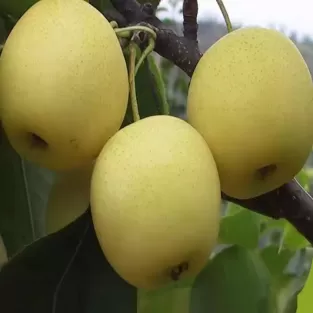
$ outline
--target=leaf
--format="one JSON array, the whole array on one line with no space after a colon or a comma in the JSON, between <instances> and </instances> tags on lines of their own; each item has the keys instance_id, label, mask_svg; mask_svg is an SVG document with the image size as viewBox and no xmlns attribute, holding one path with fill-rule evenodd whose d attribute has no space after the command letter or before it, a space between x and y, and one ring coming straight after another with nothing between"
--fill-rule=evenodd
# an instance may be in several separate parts
<instances>
[{"instance_id":1,"label":"leaf","mask_svg":"<svg viewBox=\"0 0 313 313\"><path fill-rule=\"evenodd\" d=\"M277 297L276 295L278 313L295 313L297 308L297 296L299 292L303 286L304 281L303 277L291 276L289 276L285 275L280 281L280 287L278 291L277 289Z\"/></svg>"},{"instance_id":2,"label":"leaf","mask_svg":"<svg viewBox=\"0 0 313 313\"><path fill-rule=\"evenodd\" d=\"M11 15L17 19L21 17L31 6L37 2L39 1L37 0L0 0L0 9L1 11Z\"/></svg>"},{"instance_id":3,"label":"leaf","mask_svg":"<svg viewBox=\"0 0 313 313\"><path fill-rule=\"evenodd\" d=\"M313 266L311 265L310 271L304 286L303 288L298 295L298 298L297 313L311 313L312 311L313 301L312 297L313 293Z\"/></svg>"},{"instance_id":4,"label":"leaf","mask_svg":"<svg viewBox=\"0 0 313 313\"><path fill-rule=\"evenodd\" d=\"M138 313L161 313L165 312L176 313L189 313L190 300L191 286L187 287L177 287L163 288L155 291L149 292L142 290L138 291Z\"/></svg>"},{"instance_id":5,"label":"leaf","mask_svg":"<svg viewBox=\"0 0 313 313\"><path fill-rule=\"evenodd\" d=\"M0 169L1 173L0 180L0 197L1 201L0 216L0 233L7 249L8 256L10 257L26 245L45 234L44 223L45 208L48 199L48 195L54 179L54 173L39 167L22 159L11 147L3 130L0 128Z\"/></svg>"},{"instance_id":6,"label":"leaf","mask_svg":"<svg viewBox=\"0 0 313 313\"><path fill-rule=\"evenodd\" d=\"M282 230L287 222L286 220L282 219L274 219L269 217L263 216L262 224L263 223L264 223L264 227L262 231L263 235L264 234L270 231L277 230Z\"/></svg>"},{"instance_id":7,"label":"leaf","mask_svg":"<svg viewBox=\"0 0 313 313\"><path fill-rule=\"evenodd\" d=\"M136 92L138 104L139 111L141 119L149 116L156 115L164 114L164 106L166 106L166 95L164 83L154 59L153 55L149 55L143 63L138 71L135 79L136 85ZM127 111L122 127L123 127L133 122L132 112L131 108L131 104L129 102L128 106ZM127 61L127 55L126 58Z\"/></svg>"},{"instance_id":8,"label":"leaf","mask_svg":"<svg viewBox=\"0 0 313 313\"><path fill-rule=\"evenodd\" d=\"M265 248L260 251L260 254L264 262L269 270L271 274L271 278L272 282L271 287L273 294L275 295L276 301L277 313L294 313L297 305L297 295L299 291L302 287L305 280L305 276L301 274L287 274L288 268L294 259L296 255L294 251L287 249L281 249L277 246L272 245Z\"/></svg>"},{"instance_id":9,"label":"leaf","mask_svg":"<svg viewBox=\"0 0 313 313\"><path fill-rule=\"evenodd\" d=\"M237 206L230 206L227 211L227 215L222 218L220 225L219 238L219 242L223 244L234 244L249 248L254 248L258 246L260 230L260 225L261 221L258 215L255 213Z\"/></svg>"},{"instance_id":10,"label":"leaf","mask_svg":"<svg viewBox=\"0 0 313 313\"><path fill-rule=\"evenodd\" d=\"M304 236L300 233L298 231L295 227L288 222L286 222L283 232L282 245L284 247L294 250L296 250L307 247L311 245Z\"/></svg>"},{"instance_id":11,"label":"leaf","mask_svg":"<svg viewBox=\"0 0 313 313\"><path fill-rule=\"evenodd\" d=\"M284 275L284 271L286 267L295 253L294 252L287 249L284 249L280 250L278 246L272 245L271 245L261 250L260 251L260 255L262 258L272 276L272 279L278 279L282 276Z\"/></svg>"},{"instance_id":12,"label":"leaf","mask_svg":"<svg viewBox=\"0 0 313 313\"><path fill-rule=\"evenodd\" d=\"M209 312L222 313L236 312L245 313L270 313L275 312L274 307L273 296L270 290L270 276L268 270L260 257L256 252L237 246L233 246L225 249L210 260L204 270L199 274L194 283L191 295L191 308L190 313L205 313Z\"/></svg>"},{"instance_id":13,"label":"leaf","mask_svg":"<svg viewBox=\"0 0 313 313\"><path fill-rule=\"evenodd\" d=\"M27 312L38 313L48 312L61 313L75 312L80 313L87 313L120 312L135 313L137 304L136 290L117 275L105 258L97 240L92 224L90 209L83 215L60 231L51 235L42 238L33 243L11 259L0 271L0 302L6 313L23 313Z\"/></svg>"},{"instance_id":14,"label":"leaf","mask_svg":"<svg viewBox=\"0 0 313 313\"><path fill-rule=\"evenodd\" d=\"M232 202L228 202L227 204L226 211L226 215L231 216L229 215L234 215L246 209L244 209L244 208L239 205Z\"/></svg>"},{"instance_id":15,"label":"leaf","mask_svg":"<svg viewBox=\"0 0 313 313\"><path fill-rule=\"evenodd\" d=\"M296 176L296 178L300 185L307 191L309 191L310 182L310 178L307 171L303 168Z\"/></svg>"}]
</instances>

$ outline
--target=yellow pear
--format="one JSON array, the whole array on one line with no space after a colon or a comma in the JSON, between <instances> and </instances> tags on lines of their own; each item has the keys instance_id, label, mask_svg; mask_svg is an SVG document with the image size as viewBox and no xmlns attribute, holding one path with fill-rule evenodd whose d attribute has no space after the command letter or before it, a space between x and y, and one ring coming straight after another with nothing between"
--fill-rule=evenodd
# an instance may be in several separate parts
<instances>
[{"instance_id":1,"label":"yellow pear","mask_svg":"<svg viewBox=\"0 0 313 313\"><path fill-rule=\"evenodd\" d=\"M58 231L72 222L84 213L88 209L90 198L90 186L93 164L81 168L58 173L55 181L50 192L46 210L46 233L50 234Z\"/></svg>"},{"instance_id":2,"label":"yellow pear","mask_svg":"<svg viewBox=\"0 0 313 313\"><path fill-rule=\"evenodd\" d=\"M196 67L191 79L187 102L187 121L202 134L209 146L216 162L220 177L222 191L228 195L240 199L252 198L271 191L289 181L301 170L311 150L313 139L313 89L311 76L308 68L298 49L289 38L275 30L258 27L249 27L236 30L221 38L206 51Z\"/></svg>"},{"instance_id":3,"label":"yellow pear","mask_svg":"<svg viewBox=\"0 0 313 313\"><path fill-rule=\"evenodd\" d=\"M209 148L201 135L191 126L183 120L169 116L151 116L134 123L120 130L107 142L96 161L91 182L91 211L96 234L103 252L110 264L121 277L130 284L138 288L153 289L183 278L195 276L205 265L216 242L218 234L220 217L220 184L217 169Z\"/></svg>"},{"instance_id":4,"label":"yellow pear","mask_svg":"<svg viewBox=\"0 0 313 313\"><path fill-rule=\"evenodd\" d=\"M125 59L117 37L109 22L104 18L102 14L87 2L82 0L41 0L32 6L20 19L8 37L3 50L0 63L0 97L3 127L13 148L27 159L52 170L64 170L81 167L90 163L97 157L106 141L120 128L125 114L128 101L128 75Z\"/></svg>"}]
</instances>

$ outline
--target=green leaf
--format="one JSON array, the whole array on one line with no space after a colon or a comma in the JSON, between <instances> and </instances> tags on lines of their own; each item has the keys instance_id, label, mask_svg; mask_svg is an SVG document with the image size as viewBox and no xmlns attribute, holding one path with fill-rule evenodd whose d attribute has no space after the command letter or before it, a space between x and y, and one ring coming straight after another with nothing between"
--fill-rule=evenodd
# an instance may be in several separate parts
<instances>
[{"instance_id":1,"label":"green leaf","mask_svg":"<svg viewBox=\"0 0 313 313\"><path fill-rule=\"evenodd\" d=\"M260 226L261 221L258 215L255 213L245 209L241 209L240 207L233 206L228 210L227 215L222 218L220 225L219 238L219 242L223 244L234 244L249 248L253 248L257 247L259 242Z\"/></svg>"},{"instance_id":2,"label":"green leaf","mask_svg":"<svg viewBox=\"0 0 313 313\"><path fill-rule=\"evenodd\" d=\"M227 204L226 213L227 216L234 215L246 209L244 208L239 205L232 202L228 202Z\"/></svg>"},{"instance_id":3,"label":"green leaf","mask_svg":"<svg viewBox=\"0 0 313 313\"><path fill-rule=\"evenodd\" d=\"M0 129L0 169L1 173L0 180L0 197L1 201L0 216L0 233L6 246L9 257L33 241L45 234L44 223L45 208L48 199L48 195L54 179L54 173L36 166L22 159L13 149L9 143L3 129Z\"/></svg>"},{"instance_id":4,"label":"green leaf","mask_svg":"<svg viewBox=\"0 0 313 313\"><path fill-rule=\"evenodd\" d=\"M161 313L165 312L178 313L189 313L190 300L191 286L187 287L168 287L152 291L146 292L148 291L139 290L138 295L138 313Z\"/></svg>"},{"instance_id":5,"label":"green leaf","mask_svg":"<svg viewBox=\"0 0 313 313\"><path fill-rule=\"evenodd\" d=\"M283 233L282 244L283 247L286 247L293 250L296 250L307 247L311 245L304 236L302 236L295 227L288 222L286 222Z\"/></svg>"},{"instance_id":6,"label":"green leaf","mask_svg":"<svg viewBox=\"0 0 313 313\"><path fill-rule=\"evenodd\" d=\"M293 274L286 274L291 262L296 255L294 251L287 249L281 249L277 246L271 245L260 251L260 254L269 271L271 275L271 289L273 294L275 295L276 301L277 313L294 313L297 305L297 295L299 291L302 287L304 283L305 279L305 275Z\"/></svg>"},{"instance_id":7,"label":"green leaf","mask_svg":"<svg viewBox=\"0 0 313 313\"><path fill-rule=\"evenodd\" d=\"M191 295L191 308L190 313L205 313L209 312L224 313L234 312L247 313L271 313L275 312L274 307L273 296L270 291L270 277L269 272L258 253L238 246L233 246L225 249L212 259L208 263L205 269L199 274L194 283Z\"/></svg>"},{"instance_id":8,"label":"green leaf","mask_svg":"<svg viewBox=\"0 0 313 313\"><path fill-rule=\"evenodd\" d=\"M46 312L67 313L72 312L87 313L120 312L135 313L137 309L137 290L117 275L105 258L100 247L93 228L90 209L86 213L58 232L40 239L30 245L4 265L0 272L0 284L1 306L8 313L17 313L21 312L41 313Z\"/></svg>"},{"instance_id":9,"label":"green leaf","mask_svg":"<svg viewBox=\"0 0 313 313\"><path fill-rule=\"evenodd\" d=\"M272 276L272 278L279 279L280 276L283 276L286 267L295 253L293 251L286 249L281 249L280 251L279 247L278 247L274 245L271 245L261 250L260 251L260 255L262 258Z\"/></svg>"},{"instance_id":10,"label":"green leaf","mask_svg":"<svg viewBox=\"0 0 313 313\"><path fill-rule=\"evenodd\" d=\"M312 312L313 302L313 297L312 299L313 291L313 269L312 262L309 274L303 288L298 295L298 300L297 313L310 313Z\"/></svg>"},{"instance_id":11,"label":"green leaf","mask_svg":"<svg viewBox=\"0 0 313 313\"><path fill-rule=\"evenodd\" d=\"M302 169L296 176L296 178L300 185L307 191L309 191L310 182L310 178L307 171L304 169Z\"/></svg>"},{"instance_id":12,"label":"green leaf","mask_svg":"<svg viewBox=\"0 0 313 313\"><path fill-rule=\"evenodd\" d=\"M303 277L290 276L284 275L285 276L280 279L280 288L278 288L276 294L277 308L277 312L280 313L295 313L297 308L297 296L302 287L303 287L304 281Z\"/></svg>"},{"instance_id":13,"label":"green leaf","mask_svg":"<svg viewBox=\"0 0 313 313\"><path fill-rule=\"evenodd\" d=\"M266 233L270 231L283 229L285 226L287 222L286 220L282 219L275 219L268 217L264 216L262 219L262 223L264 224L264 228L262 231L262 233Z\"/></svg>"}]
</instances>

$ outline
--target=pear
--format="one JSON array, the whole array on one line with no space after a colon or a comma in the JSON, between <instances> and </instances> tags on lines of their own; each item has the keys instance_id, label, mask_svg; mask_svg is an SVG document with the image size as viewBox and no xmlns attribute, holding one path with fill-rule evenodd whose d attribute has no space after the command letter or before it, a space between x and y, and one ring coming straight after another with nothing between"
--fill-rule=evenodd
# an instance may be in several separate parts
<instances>
[{"instance_id":1,"label":"pear","mask_svg":"<svg viewBox=\"0 0 313 313\"><path fill-rule=\"evenodd\" d=\"M102 14L87 2L82 0L41 0L32 6L21 18L14 27L5 44L0 61L0 98L3 127L12 146L21 156L43 167L53 170L67 170L81 167L89 164L97 157L106 141L120 128L126 112L129 90L127 66L119 41L112 27Z\"/></svg>"},{"instance_id":2,"label":"pear","mask_svg":"<svg viewBox=\"0 0 313 313\"><path fill-rule=\"evenodd\" d=\"M46 233L51 234L60 230L75 220L85 212L89 206L90 194L90 183L94 163L80 168L57 173L56 179L51 189L46 209Z\"/></svg>"},{"instance_id":3,"label":"pear","mask_svg":"<svg viewBox=\"0 0 313 313\"><path fill-rule=\"evenodd\" d=\"M210 47L199 61L191 78L187 102L187 120L204 137L212 152L219 172L222 191L229 196L240 199L247 199L259 196L275 189L291 180L302 168L310 153L313 140L313 91L312 80L308 67L298 49L290 39L278 31L259 27L248 27L236 30L224 36Z\"/></svg>"},{"instance_id":4,"label":"pear","mask_svg":"<svg viewBox=\"0 0 313 313\"><path fill-rule=\"evenodd\" d=\"M219 229L221 196L219 178L215 162L208 146L202 136L186 122L175 117L165 116L151 116L129 125L119 131L107 142L96 161L91 181L91 190L90 199L93 222L97 238L104 254L116 273L131 285L148 290L158 288L188 277L194 277L205 265L216 243Z\"/></svg>"}]
</instances>

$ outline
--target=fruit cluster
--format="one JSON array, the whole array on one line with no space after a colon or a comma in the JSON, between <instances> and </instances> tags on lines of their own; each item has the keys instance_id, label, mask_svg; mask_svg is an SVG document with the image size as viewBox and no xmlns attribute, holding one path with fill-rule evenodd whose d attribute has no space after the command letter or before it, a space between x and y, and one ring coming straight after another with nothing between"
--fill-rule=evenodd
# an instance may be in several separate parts
<instances>
[{"instance_id":1,"label":"fruit cluster","mask_svg":"<svg viewBox=\"0 0 313 313\"><path fill-rule=\"evenodd\" d=\"M3 128L13 148L23 157L43 167L58 171L70 170L93 164L90 192L91 211L96 234L104 254L118 274L131 284L139 288L156 288L181 277L194 276L204 267L217 242L220 218L221 191L232 197L243 199L259 196L276 188L292 179L303 166L310 152L313 139L313 86L308 67L294 44L286 37L277 31L261 28L243 28L232 32L220 39L204 53L191 79L187 102L187 122L173 116L161 115L148 117L121 128L129 99L129 78L124 54L112 25L88 3L82 0L40 0L23 15L12 30L4 46L0 61L0 83L1 117Z\"/></svg>"}]
</instances>

